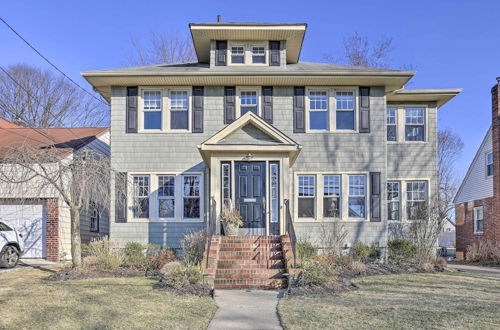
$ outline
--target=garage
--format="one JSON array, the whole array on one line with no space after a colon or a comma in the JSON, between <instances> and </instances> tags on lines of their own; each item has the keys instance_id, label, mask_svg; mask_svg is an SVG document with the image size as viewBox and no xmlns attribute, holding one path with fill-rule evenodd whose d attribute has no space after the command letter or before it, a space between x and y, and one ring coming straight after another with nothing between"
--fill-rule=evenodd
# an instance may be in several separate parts
<instances>
[{"instance_id":1,"label":"garage","mask_svg":"<svg viewBox=\"0 0 500 330\"><path fill-rule=\"evenodd\" d=\"M46 228L44 204L0 204L0 220L12 227L22 234L25 245L25 251L24 258L44 258L46 255L45 246L46 236L45 238Z\"/></svg>"}]
</instances>

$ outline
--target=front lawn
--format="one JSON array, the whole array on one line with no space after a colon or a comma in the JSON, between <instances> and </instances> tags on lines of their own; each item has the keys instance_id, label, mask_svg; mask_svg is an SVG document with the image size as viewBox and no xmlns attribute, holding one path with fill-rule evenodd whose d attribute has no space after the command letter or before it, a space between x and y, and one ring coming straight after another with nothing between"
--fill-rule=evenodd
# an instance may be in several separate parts
<instances>
[{"instance_id":1,"label":"front lawn","mask_svg":"<svg viewBox=\"0 0 500 330\"><path fill-rule=\"evenodd\" d=\"M189 296L176 296L172 294L151 289L156 280L141 277L93 279L59 282L50 282L42 279L50 275L50 270L26 269L0 274L0 328L25 328L32 329L49 328L53 329L102 328L188 329L206 329L217 308L212 299Z\"/></svg>"},{"instance_id":2,"label":"front lawn","mask_svg":"<svg viewBox=\"0 0 500 330\"><path fill-rule=\"evenodd\" d=\"M288 329L358 329L362 328L373 329L389 328L400 329L500 329L500 278L474 274L454 273L438 273L434 274L412 274L368 277L360 278L353 281L360 289L339 294L291 297L281 300L278 309L284 326Z\"/></svg>"}]
</instances>

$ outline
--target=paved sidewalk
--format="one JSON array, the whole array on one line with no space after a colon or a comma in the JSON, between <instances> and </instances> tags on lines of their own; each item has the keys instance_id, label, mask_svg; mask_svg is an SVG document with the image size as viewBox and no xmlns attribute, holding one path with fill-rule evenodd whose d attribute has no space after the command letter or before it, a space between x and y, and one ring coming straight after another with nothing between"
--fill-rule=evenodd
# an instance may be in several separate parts
<instances>
[{"instance_id":1,"label":"paved sidewalk","mask_svg":"<svg viewBox=\"0 0 500 330\"><path fill-rule=\"evenodd\" d=\"M270 290L215 290L215 300L219 308L207 329L213 330L228 329L282 329L277 313L277 304L284 291Z\"/></svg>"},{"instance_id":2,"label":"paved sidewalk","mask_svg":"<svg viewBox=\"0 0 500 330\"><path fill-rule=\"evenodd\" d=\"M448 267L459 271L476 273L493 276L500 277L500 268L494 267L488 267L472 265L457 264L449 263Z\"/></svg>"}]
</instances>

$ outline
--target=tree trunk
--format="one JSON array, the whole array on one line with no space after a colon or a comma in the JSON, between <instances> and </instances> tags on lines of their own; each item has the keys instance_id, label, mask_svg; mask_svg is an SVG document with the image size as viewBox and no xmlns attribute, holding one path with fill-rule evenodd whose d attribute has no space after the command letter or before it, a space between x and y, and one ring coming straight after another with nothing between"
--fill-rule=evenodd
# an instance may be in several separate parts
<instances>
[{"instance_id":1,"label":"tree trunk","mask_svg":"<svg viewBox=\"0 0 500 330\"><path fill-rule=\"evenodd\" d=\"M80 212L79 208L72 207L70 208L71 222L71 251L72 261L73 267L77 267L81 265L81 248L80 225Z\"/></svg>"}]
</instances>

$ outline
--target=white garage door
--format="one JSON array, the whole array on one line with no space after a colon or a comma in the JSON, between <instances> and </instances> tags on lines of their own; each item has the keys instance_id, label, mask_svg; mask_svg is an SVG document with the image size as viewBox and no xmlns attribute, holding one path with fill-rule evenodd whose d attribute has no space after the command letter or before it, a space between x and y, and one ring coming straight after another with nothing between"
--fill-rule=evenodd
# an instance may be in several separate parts
<instances>
[{"instance_id":1,"label":"white garage door","mask_svg":"<svg viewBox=\"0 0 500 330\"><path fill-rule=\"evenodd\" d=\"M44 207L40 204L27 204L25 205L0 205L0 220L7 223L10 226L14 228L23 235L23 239L25 244L25 258L45 258L45 224Z\"/></svg>"}]
</instances>

